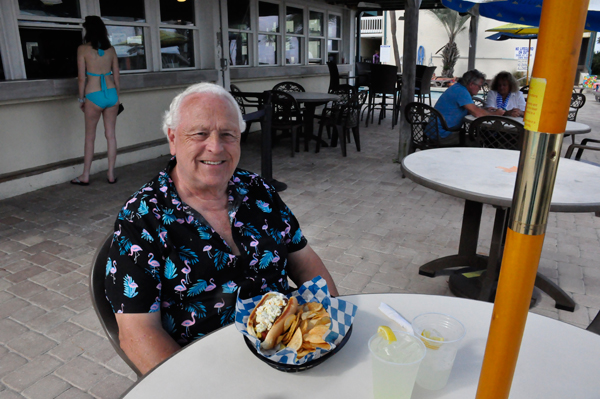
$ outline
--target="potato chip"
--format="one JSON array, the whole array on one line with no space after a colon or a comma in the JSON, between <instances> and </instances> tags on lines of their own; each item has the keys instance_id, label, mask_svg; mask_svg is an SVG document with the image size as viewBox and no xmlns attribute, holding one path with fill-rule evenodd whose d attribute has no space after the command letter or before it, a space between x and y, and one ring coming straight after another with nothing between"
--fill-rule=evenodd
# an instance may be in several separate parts
<instances>
[{"instance_id":1,"label":"potato chip","mask_svg":"<svg viewBox=\"0 0 600 399\"><path fill-rule=\"evenodd\" d=\"M327 316L326 316L319 319L317 319L314 326L322 325L326 325L329 328L331 324L331 319Z\"/></svg>"},{"instance_id":2,"label":"potato chip","mask_svg":"<svg viewBox=\"0 0 600 399\"><path fill-rule=\"evenodd\" d=\"M299 327L302 332L302 334L304 334L308 332L308 321L306 320L302 320L300 323L300 327Z\"/></svg>"},{"instance_id":3,"label":"potato chip","mask_svg":"<svg viewBox=\"0 0 600 399\"><path fill-rule=\"evenodd\" d=\"M288 331L291 326L295 321L296 319L296 315L294 314L290 315L288 315L284 321L284 331Z\"/></svg>"},{"instance_id":4,"label":"potato chip","mask_svg":"<svg viewBox=\"0 0 600 399\"><path fill-rule=\"evenodd\" d=\"M326 349L324 350L329 350L331 349L331 345L329 343L325 342L326 343L314 343L315 347L317 348Z\"/></svg>"},{"instance_id":5,"label":"potato chip","mask_svg":"<svg viewBox=\"0 0 600 399\"><path fill-rule=\"evenodd\" d=\"M297 357L299 359L300 359L312 352L313 351L306 350L302 350L298 352Z\"/></svg>"},{"instance_id":6,"label":"potato chip","mask_svg":"<svg viewBox=\"0 0 600 399\"><path fill-rule=\"evenodd\" d=\"M319 325L311 329L309 333L312 334L322 337L329 331L329 327L325 325Z\"/></svg>"},{"instance_id":7,"label":"potato chip","mask_svg":"<svg viewBox=\"0 0 600 399\"><path fill-rule=\"evenodd\" d=\"M314 302L310 302L306 304L306 308L310 311L314 311L313 312L323 309L323 305L319 303Z\"/></svg>"},{"instance_id":8,"label":"potato chip","mask_svg":"<svg viewBox=\"0 0 600 399\"><path fill-rule=\"evenodd\" d=\"M292 349L298 351L301 347L303 341L302 338L302 334L300 329L297 329L288 345L286 346L290 349Z\"/></svg>"}]
</instances>

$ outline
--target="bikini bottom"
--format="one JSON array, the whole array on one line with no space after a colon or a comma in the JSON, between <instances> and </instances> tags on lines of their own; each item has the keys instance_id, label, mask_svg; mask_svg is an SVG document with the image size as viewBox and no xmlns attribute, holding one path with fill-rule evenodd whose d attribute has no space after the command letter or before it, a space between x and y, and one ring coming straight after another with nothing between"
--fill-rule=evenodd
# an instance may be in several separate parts
<instances>
[{"instance_id":1,"label":"bikini bottom","mask_svg":"<svg viewBox=\"0 0 600 399\"><path fill-rule=\"evenodd\" d=\"M87 94L85 97L99 107L105 109L113 106L118 103L118 97L116 88L112 88L105 91L98 91Z\"/></svg>"}]
</instances>

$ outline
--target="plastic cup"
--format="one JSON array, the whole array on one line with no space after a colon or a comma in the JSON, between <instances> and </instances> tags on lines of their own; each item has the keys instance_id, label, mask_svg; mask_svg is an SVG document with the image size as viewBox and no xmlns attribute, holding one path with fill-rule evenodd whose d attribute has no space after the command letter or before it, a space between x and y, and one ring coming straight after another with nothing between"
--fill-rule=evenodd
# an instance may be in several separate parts
<instances>
[{"instance_id":1,"label":"plastic cup","mask_svg":"<svg viewBox=\"0 0 600 399\"><path fill-rule=\"evenodd\" d=\"M465 335L465 329L462 323L456 319L448 315L437 313L426 313L418 316L413 320L412 325L415 335L419 337L424 343L427 348L425 357L421 364L416 382L421 387L430 390L438 390L444 388L447 384L460 343ZM425 337L428 333L423 331L429 332L431 338ZM443 341L435 339L437 337L442 337Z\"/></svg>"},{"instance_id":2,"label":"plastic cup","mask_svg":"<svg viewBox=\"0 0 600 399\"><path fill-rule=\"evenodd\" d=\"M397 341L390 344L383 338L377 334L371 337L368 344L371 353L373 382L373 391L375 399L389 398L404 399L410 399L419 367L426 353L426 348L422 341L416 337L402 331L392 330L396 336Z\"/></svg>"}]
</instances>

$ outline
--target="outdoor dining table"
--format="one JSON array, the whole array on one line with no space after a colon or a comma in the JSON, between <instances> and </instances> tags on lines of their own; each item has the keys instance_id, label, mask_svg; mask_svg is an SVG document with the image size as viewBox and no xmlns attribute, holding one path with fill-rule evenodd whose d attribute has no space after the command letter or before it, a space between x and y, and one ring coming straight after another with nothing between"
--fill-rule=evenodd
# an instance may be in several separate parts
<instances>
[{"instance_id":1,"label":"outdoor dining table","mask_svg":"<svg viewBox=\"0 0 600 399\"><path fill-rule=\"evenodd\" d=\"M444 257L431 261L420 267L419 274L430 277L451 273L449 280L450 289L455 295L487 301L493 301L513 194L520 151L483 148L461 148L455 147L422 151L411 154L402 160L402 170L406 176L417 183L434 190L465 200L458 254ZM600 212L600 168L589 164L561 158L559 164L550 210L554 212ZM477 248L483 204L494 205L496 212L489 257L477 254ZM556 308L573 311L576 304L571 297L546 276L538 273L535 285L554 299ZM464 269L446 271L445 269L463 267ZM539 298L532 298L532 305Z\"/></svg>"},{"instance_id":2,"label":"outdoor dining table","mask_svg":"<svg viewBox=\"0 0 600 399\"><path fill-rule=\"evenodd\" d=\"M320 365L302 372L289 373L276 370L259 359L248 349L240 332L231 324L185 347L141 379L123 397L127 399L143 399L155 397L258 398L323 399L340 398L372 398L372 375L367 342L381 324L398 327L378 310L380 303L385 302L409 320L422 313L439 312L453 316L462 322L466 330L466 335L461 344L447 386L439 391L431 391L415 386L411 399L462 399L475 397L493 307L490 303L451 297L410 294L360 294L340 297L358 306L352 334L344 347ZM600 390L600 379L596 377L600 366L600 336L557 320L529 313L512 385L511 398L516 399L542 398L546 399L583 398L597 397Z\"/></svg>"},{"instance_id":3,"label":"outdoor dining table","mask_svg":"<svg viewBox=\"0 0 600 399\"><path fill-rule=\"evenodd\" d=\"M572 121L568 121L564 132L565 136L574 135L585 134L591 132L591 128L587 125L582 123ZM464 119L465 123L471 123L477 119L475 116L468 114ZM519 117L507 116L507 118L511 119L520 123L524 125L524 117Z\"/></svg>"},{"instance_id":4,"label":"outdoor dining table","mask_svg":"<svg viewBox=\"0 0 600 399\"><path fill-rule=\"evenodd\" d=\"M335 94L311 92L288 92L299 104L304 104L303 121L304 119L304 136L305 134L304 147L305 151L308 151L309 147L309 140L313 139L318 141L318 137L314 133L314 122L315 110L317 106L325 104L329 102L338 100L339 96ZM321 142L321 146L327 147L329 145L325 142Z\"/></svg>"}]
</instances>

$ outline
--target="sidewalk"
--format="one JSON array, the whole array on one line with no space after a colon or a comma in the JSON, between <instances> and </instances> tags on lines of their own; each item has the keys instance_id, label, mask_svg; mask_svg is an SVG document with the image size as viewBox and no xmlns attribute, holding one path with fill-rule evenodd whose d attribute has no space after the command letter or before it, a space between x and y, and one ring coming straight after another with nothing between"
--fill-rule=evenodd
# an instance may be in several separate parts
<instances>
[{"instance_id":1,"label":"sidewalk","mask_svg":"<svg viewBox=\"0 0 600 399\"><path fill-rule=\"evenodd\" d=\"M88 276L93 255L101 240L111 229L119 209L130 195L166 165L168 157L160 158L117 169L118 185L107 185L104 173L92 176L90 187L80 187L65 183L14 198L0 201L0 399L17 398L118 398L137 378L116 354L104 336L90 302L88 290ZM281 195L298 218L305 234L332 274L342 294L381 292L406 292L450 296L446 277L429 278L418 275L418 267L428 261L457 252L464 201L425 188L401 177L399 165L392 162L397 153L398 129L391 129L389 118L381 125L360 126L362 151L357 153L353 142L348 145L348 156L344 159L339 148L322 148L320 153L301 152L291 159L288 144L283 142L274 148L273 176L289 186ZM574 313L556 310L553 301L543 294L541 303L530 311L585 328L600 309L600 219L589 213L551 213L539 269L573 296L578 306ZM577 121L592 126L592 134L577 136L578 143L583 137L600 138L599 104L589 92L586 105L580 110ZM259 134L253 134L243 146L240 167L260 171ZM484 207L478 252L488 253L495 210L490 205ZM600 164L600 152L585 152L583 158ZM563 153L572 139L566 138Z\"/></svg>"}]
</instances>

